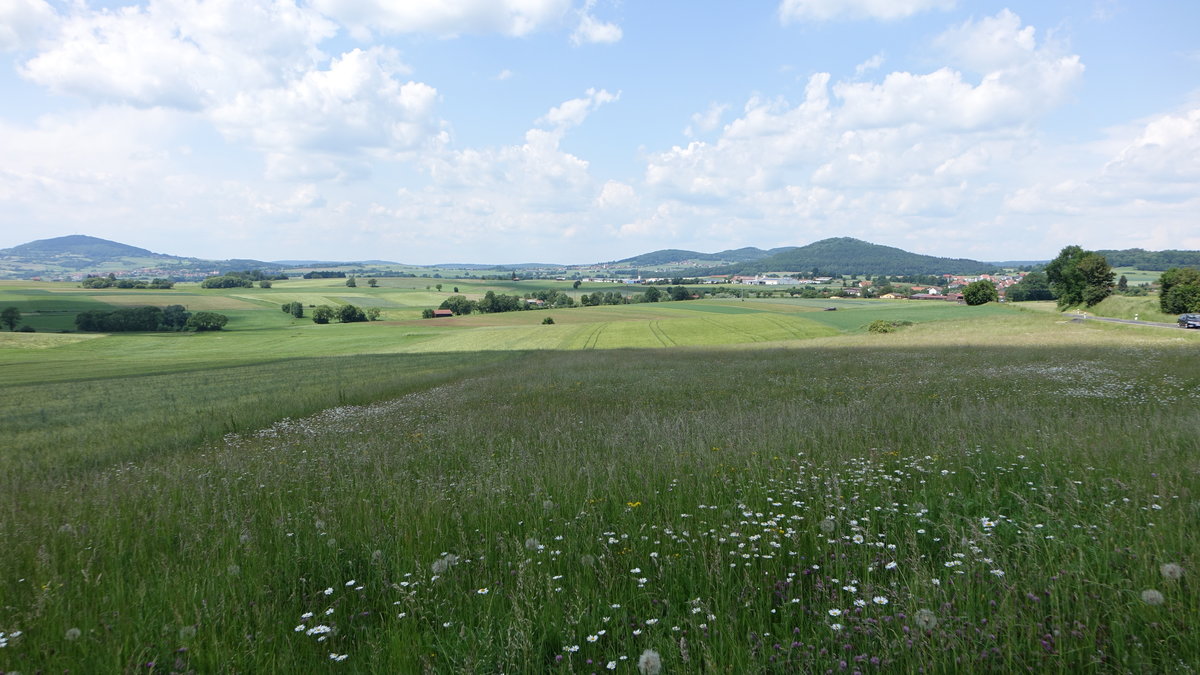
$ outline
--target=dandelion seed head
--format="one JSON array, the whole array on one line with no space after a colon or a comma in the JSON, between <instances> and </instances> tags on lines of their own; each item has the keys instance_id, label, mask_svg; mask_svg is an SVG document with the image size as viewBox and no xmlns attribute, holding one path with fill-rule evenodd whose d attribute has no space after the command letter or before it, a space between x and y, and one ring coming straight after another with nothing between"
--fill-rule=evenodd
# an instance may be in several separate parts
<instances>
[{"instance_id":1,"label":"dandelion seed head","mask_svg":"<svg viewBox=\"0 0 1200 675\"><path fill-rule=\"evenodd\" d=\"M926 630L930 630L937 626L938 620L936 616L931 610L925 609L919 609L913 617L914 621L919 628Z\"/></svg>"},{"instance_id":2,"label":"dandelion seed head","mask_svg":"<svg viewBox=\"0 0 1200 675\"><path fill-rule=\"evenodd\" d=\"M78 640L82 633L80 629L74 627L67 630L64 636L66 640L71 641Z\"/></svg>"},{"instance_id":3,"label":"dandelion seed head","mask_svg":"<svg viewBox=\"0 0 1200 675\"><path fill-rule=\"evenodd\" d=\"M1160 572L1163 577L1168 580L1178 580L1183 576L1184 570L1180 565L1173 563L1166 563L1160 566Z\"/></svg>"},{"instance_id":4,"label":"dandelion seed head","mask_svg":"<svg viewBox=\"0 0 1200 675\"><path fill-rule=\"evenodd\" d=\"M643 675L659 675L662 669L662 662L659 653L650 649L646 649L639 657L637 665L639 672Z\"/></svg>"},{"instance_id":5,"label":"dandelion seed head","mask_svg":"<svg viewBox=\"0 0 1200 675\"><path fill-rule=\"evenodd\" d=\"M1165 599L1162 593L1153 589L1149 589L1142 591L1141 598L1143 602L1149 605L1156 606L1164 604Z\"/></svg>"}]
</instances>

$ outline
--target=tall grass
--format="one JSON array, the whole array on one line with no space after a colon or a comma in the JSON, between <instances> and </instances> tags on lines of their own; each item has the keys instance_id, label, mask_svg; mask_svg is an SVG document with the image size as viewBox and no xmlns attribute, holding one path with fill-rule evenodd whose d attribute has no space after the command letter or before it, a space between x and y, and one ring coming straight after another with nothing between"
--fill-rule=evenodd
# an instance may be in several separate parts
<instances>
[{"instance_id":1,"label":"tall grass","mask_svg":"<svg viewBox=\"0 0 1200 675\"><path fill-rule=\"evenodd\" d=\"M324 668L371 672L636 672L635 661L648 648L661 654L667 672L1101 671L1166 672L1200 665L1200 646L1191 638L1200 609L1195 577L1200 548L1195 537L1199 365L1188 345L934 346L914 332L911 346L863 337L851 347L763 350L625 350L524 355L421 385L388 402L335 408L157 457L145 450L137 460L26 488L15 484L0 497L0 631L22 631L0 651L0 671L309 672ZM366 359L360 374L389 362ZM203 412L181 400L181 412Z\"/></svg>"},{"instance_id":2,"label":"tall grass","mask_svg":"<svg viewBox=\"0 0 1200 675\"><path fill-rule=\"evenodd\" d=\"M375 355L288 359L263 364L229 367L199 367L172 373L93 378L81 371L79 379L57 382L8 385L0 405L0 435L6 442L0 457L0 487L77 475L78 471L134 462L195 447L228 434L259 428L286 417L307 415L333 406L363 403L401 395L448 381L466 368L478 369L507 358L498 353L465 360L461 355Z\"/></svg>"}]
</instances>

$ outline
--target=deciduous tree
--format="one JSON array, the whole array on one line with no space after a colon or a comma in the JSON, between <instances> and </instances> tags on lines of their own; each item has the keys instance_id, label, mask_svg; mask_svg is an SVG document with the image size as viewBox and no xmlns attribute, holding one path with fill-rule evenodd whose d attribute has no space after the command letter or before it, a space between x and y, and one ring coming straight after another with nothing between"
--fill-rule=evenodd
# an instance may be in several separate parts
<instances>
[{"instance_id":1,"label":"deciduous tree","mask_svg":"<svg viewBox=\"0 0 1200 675\"><path fill-rule=\"evenodd\" d=\"M312 317L313 322L317 324L327 324L334 318L334 312L333 308L327 305L319 305L313 310Z\"/></svg>"},{"instance_id":2,"label":"deciduous tree","mask_svg":"<svg viewBox=\"0 0 1200 675\"><path fill-rule=\"evenodd\" d=\"M1081 247L1073 245L1064 248L1057 257L1046 266L1046 274L1052 291L1056 294L1059 307L1063 309L1082 304L1093 306L1111 294L1115 275L1104 257L1093 252L1085 251Z\"/></svg>"},{"instance_id":3,"label":"deciduous tree","mask_svg":"<svg viewBox=\"0 0 1200 675\"><path fill-rule=\"evenodd\" d=\"M1200 295L1200 269L1175 267L1167 270L1160 277L1160 308L1164 313L1173 314L1200 311L1199 307L1189 300Z\"/></svg>"},{"instance_id":4,"label":"deciduous tree","mask_svg":"<svg viewBox=\"0 0 1200 675\"><path fill-rule=\"evenodd\" d=\"M203 331L213 331L220 330L228 323L228 317L224 315L212 312L196 312L186 321L186 326L198 332Z\"/></svg>"},{"instance_id":5,"label":"deciduous tree","mask_svg":"<svg viewBox=\"0 0 1200 675\"><path fill-rule=\"evenodd\" d=\"M974 306L981 305L998 300L998 294L997 290L992 282L985 279L981 279L967 285L963 290L963 297L967 305Z\"/></svg>"},{"instance_id":6,"label":"deciduous tree","mask_svg":"<svg viewBox=\"0 0 1200 675\"><path fill-rule=\"evenodd\" d=\"M0 314L0 322L7 326L10 331L15 331L16 326L21 322L21 313L17 307L12 306L4 309Z\"/></svg>"}]
</instances>

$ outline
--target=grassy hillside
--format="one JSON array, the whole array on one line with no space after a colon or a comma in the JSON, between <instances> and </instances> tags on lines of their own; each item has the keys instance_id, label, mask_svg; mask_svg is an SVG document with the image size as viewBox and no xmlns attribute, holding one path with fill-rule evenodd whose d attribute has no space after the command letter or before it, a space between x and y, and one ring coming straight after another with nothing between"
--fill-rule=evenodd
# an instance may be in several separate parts
<instances>
[{"instance_id":1,"label":"grassy hillside","mask_svg":"<svg viewBox=\"0 0 1200 675\"><path fill-rule=\"evenodd\" d=\"M446 296L419 283L352 289L326 282L212 292L181 288L160 297L229 306L230 330L208 335L0 334L6 394L0 401L0 608L0 672L152 672L634 672L647 649L660 654L667 672L841 672L1010 672L1170 672L1200 663L1194 635L1200 600L1194 581L1200 549L1195 536L1196 428L1200 428L1200 334L1173 329L1068 321L1056 313L993 305L906 302L797 300L697 301L459 317L445 322L410 318L426 300ZM278 311L288 295L382 304L388 322L319 326ZM0 304L63 311L79 306L117 306L131 298L63 286L0 289ZM862 328L875 318L914 320L900 332L878 335Z\"/></svg>"}]
</instances>

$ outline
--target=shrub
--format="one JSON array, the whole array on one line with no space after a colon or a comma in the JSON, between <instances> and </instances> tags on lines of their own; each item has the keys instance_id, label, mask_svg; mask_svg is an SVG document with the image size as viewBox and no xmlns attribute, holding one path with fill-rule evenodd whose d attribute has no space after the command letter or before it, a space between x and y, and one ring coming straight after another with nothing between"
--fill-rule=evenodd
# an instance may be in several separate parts
<instances>
[{"instance_id":1,"label":"shrub","mask_svg":"<svg viewBox=\"0 0 1200 675\"><path fill-rule=\"evenodd\" d=\"M540 322L544 325L553 325L555 322L553 318L551 317L546 317Z\"/></svg>"},{"instance_id":2,"label":"shrub","mask_svg":"<svg viewBox=\"0 0 1200 675\"><path fill-rule=\"evenodd\" d=\"M912 321L902 320L893 321L883 320L876 320L867 325L867 330L872 333L877 333L881 334L894 332L902 327L912 325Z\"/></svg>"},{"instance_id":3,"label":"shrub","mask_svg":"<svg viewBox=\"0 0 1200 675\"><path fill-rule=\"evenodd\" d=\"M213 331L220 330L228 323L228 317L224 315L212 312L205 312L197 312L187 319L186 326L193 329L198 332L205 331Z\"/></svg>"}]
</instances>

